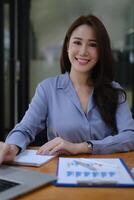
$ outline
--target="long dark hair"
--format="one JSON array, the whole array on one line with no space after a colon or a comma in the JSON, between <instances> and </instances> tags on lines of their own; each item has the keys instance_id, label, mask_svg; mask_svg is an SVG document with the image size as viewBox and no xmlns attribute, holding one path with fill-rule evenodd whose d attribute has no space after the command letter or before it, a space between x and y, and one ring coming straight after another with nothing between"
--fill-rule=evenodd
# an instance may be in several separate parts
<instances>
[{"instance_id":1,"label":"long dark hair","mask_svg":"<svg viewBox=\"0 0 134 200\"><path fill-rule=\"evenodd\" d=\"M67 50L69 41L73 31L79 26L85 24L92 27L94 29L96 36L98 46L99 50L99 60L90 73L89 76L92 80L94 87L94 91L93 95L94 101L97 107L102 118L107 125L112 131L112 135L117 134L116 115L118 104L123 102L126 101L126 94L124 90L120 88L113 86L112 82L114 79L114 64L112 52L110 42L109 36L105 27L103 24L96 16L92 15L88 15L86 16L81 16L73 22L73 23L68 30L65 37L61 54L60 65L61 63L61 72L63 73L68 72L70 73L71 68L71 64L68 57L68 53ZM122 95L123 97L123 101L119 102L119 96Z\"/></svg>"}]
</instances>

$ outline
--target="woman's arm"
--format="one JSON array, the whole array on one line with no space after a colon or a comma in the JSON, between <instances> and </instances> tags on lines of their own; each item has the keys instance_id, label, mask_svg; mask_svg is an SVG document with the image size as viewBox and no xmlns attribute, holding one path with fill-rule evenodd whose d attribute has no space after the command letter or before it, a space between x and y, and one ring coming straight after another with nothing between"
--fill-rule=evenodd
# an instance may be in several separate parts
<instances>
[{"instance_id":1,"label":"woman's arm","mask_svg":"<svg viewBox=\"0 0 134 200\"><path fill-rule=\"evenodd\" d=\"M56 137L56 138L48 142L39 148L41 149L38 150L38 154L43 154L56 155L65 154L69 155L72 154L72 155L84 153L90 153L90 151L87 143L86 142L80 143L72 143L65 140L59 137Z\"/></svg>"},{"instance_id":2,"label":"woman's arm","mask_svg":"<svg viewBox=\"0 0 134 200\"><path fill-rule=\"evenodd\" d=\"M27 145L33 141L34 141L36 134L38 133L45 128L45 123L47 112L47 97L43 87L41 86L43 85L39 85L36 90L35 94L29 106L29 107L20 123L18 123L12 131L11 131L6 139L6 143L11 144L15 144L21 148L23 151L27 146Z\"/></svg>"},{"instance_id":3,"label":"woman's arm","mask_svg":"<svg viewBox=\"0 0 134 200\"><path fill-rule=\"evenodd\" d=\"M126 101L123 103L119 104L116 115L116 120L118 132L116 135L112 136L112 135L105 138L101 140L91 140L91 141L93 145L93 149L92 153L95 154L108 154L118 152L126 152L132 150L134 150L134 120L132 117L132 115L127 102Z\"/></svg>"}]
</instances>

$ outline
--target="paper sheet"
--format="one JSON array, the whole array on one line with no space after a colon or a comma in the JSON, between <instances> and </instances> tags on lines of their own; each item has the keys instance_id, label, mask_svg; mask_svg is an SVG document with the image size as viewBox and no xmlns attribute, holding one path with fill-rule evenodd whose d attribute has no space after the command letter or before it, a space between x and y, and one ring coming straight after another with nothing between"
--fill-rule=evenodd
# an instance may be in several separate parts
<instances>
[{"instance_id":1,"label":"paper sheet","mask_svg":"<svg viewBox=\"0 0 134 200\"><path fill-rule=\"evenodd\" d=\"M127 170L126 169L124 165L121 161L120 159L112 158L114 159L108 158L104 159L96 158L98 159L90 158L92 159L76 158L59 158L58 175L58 179L57 184L73 184L77 184L82 181L89 182L95 181L101 183L105 181L109 183L126 184L134 185L134 181ZM90 165L89 166L89 168L88 168L83 165L79 164L79 162L85 163ZM90 168L91 165L92 168Z\"/></svg>"},{"instance_id":2,"label":"paper sheet","mask_svg":"<svg viewBox=\"0 0 134 200\"><path fill-rule=\"evenodd\" d=\"M24 165L35 166L40 166L45 163L52 159L53 157L54 159L54 156L44 155L38 155L36 154L37 150L33 150L29 149L31 150L25 150L25 151L21 153L17 156L16 157L12 164Z\"/></svg>"}]
</instances>

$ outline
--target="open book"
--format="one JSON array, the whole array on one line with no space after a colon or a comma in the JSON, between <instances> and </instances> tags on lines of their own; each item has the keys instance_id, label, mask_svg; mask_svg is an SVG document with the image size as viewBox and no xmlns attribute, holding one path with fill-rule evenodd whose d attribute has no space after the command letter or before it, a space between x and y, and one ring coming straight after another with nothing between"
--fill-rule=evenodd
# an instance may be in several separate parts
<instances>
[{"instance_id":1,"label":"open book","mask_svg":"<svg viewBox=\"0 0 134 200\"><path fill-rule=\"evenodd\" d=\"M42 165L43 164L47 162L53 158L54 158L54 156L44 155L40 155L36 154L37 150L33 150L29 149L31 150L26 150L18 155L11 164L20 165L33 166L37 166L37 167Z\"/></svg>"}]
</instances>

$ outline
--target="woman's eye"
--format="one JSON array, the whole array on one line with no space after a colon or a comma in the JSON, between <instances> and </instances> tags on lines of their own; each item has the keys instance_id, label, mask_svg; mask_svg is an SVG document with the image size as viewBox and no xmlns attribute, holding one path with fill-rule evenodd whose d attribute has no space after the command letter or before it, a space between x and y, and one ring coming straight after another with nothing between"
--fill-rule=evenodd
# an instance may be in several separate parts
<instances>
[{"instance_id":1,"label":"woman's eye","mask_svg":"<svg viewBox=\"0 0 134 200\"><path fill-rule=\"evenodd\" d=\"M97 43L90 43L89 46L93 47L97 47L98 46Z\"/></svg>"},{"instance_id":2,"label":"woman's eye","mask_svg":"<svg viewBox=\"0 0 134 200\"><path fill-rule=\"evenodd\" d=\"M74 41L74 44L79 45L82 43L79 41Z\"/></svg>"}]
</instances>

